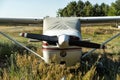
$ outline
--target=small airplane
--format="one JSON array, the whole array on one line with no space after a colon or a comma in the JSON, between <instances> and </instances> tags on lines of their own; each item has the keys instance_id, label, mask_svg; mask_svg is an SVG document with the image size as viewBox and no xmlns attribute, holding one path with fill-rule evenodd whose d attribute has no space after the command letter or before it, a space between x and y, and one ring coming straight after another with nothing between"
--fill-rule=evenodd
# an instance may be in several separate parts
<instances>
[{"instance_id":1,"label":"small airplane","mask_svg":"<svg viewBox=\"0 0 120 80\"><path fill-rule=\"evenodd\" d=\"M82 54L82 47L98 49L105 49L106 47L107 46L96 43L86 41L82 40L81 31L81 25L87 25L85 26L94 25L107 25L118 24L120 21L120 16L109 16L107 17L47 17L43 19L39 19L25 18L0 18L0 23L2 24L6 23L11 24L42 24L43 22L43 34L24 33L20 33L20 36L32 39L29 41L31 42L35 42L42 41L42 45L43 57L41 57L46 63L57 62L55 63L66 64L68 66L70 66L76 64L78 62L80 62ZM51 60L54 58L55 56L55 60ZM11 38L10 40L12 40Z\"/></svg>"}]
</instances>

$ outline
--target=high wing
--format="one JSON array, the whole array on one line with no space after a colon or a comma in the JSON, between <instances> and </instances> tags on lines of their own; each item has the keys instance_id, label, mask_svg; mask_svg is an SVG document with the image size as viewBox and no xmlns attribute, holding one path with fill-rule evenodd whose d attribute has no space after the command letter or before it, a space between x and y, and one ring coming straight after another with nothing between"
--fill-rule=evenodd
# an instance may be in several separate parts
<instances>
[{"instance_id":1,"label":"high wing","mask_svg":"<svg viewBox=\"0 0 120 80\"><path fill-rule=\"evenodd\" d=\"M27 24L42 24L43 23L43 19L33 18L0 18L0 24L6 25L4 24L13 25L25 24L29 25Z\"/></svg>"},{"instance_id":2,"label":"high wing","mask_svg":"<svg viewBox=\"0 0 120 80\"><path fill-rule=\"evenodd\" d=\"M79 17L80 21L82 25L88 25L86 26L93 25L110 25L114 26L112 25L118 26L120 23L120 16L102 16L100 17Z\"/></svg>"},{"instance_id":3,"label":"high wing","mask_svg":"<svg viewBox=\"0 0 120 80\"><path fill-rule=\"evenodd\" d=\"M118 21L119 23L120 19L120 16L105 16L101 17L79 17L80 21L83 22L90 22L94 23L99 22L114 22Z\"/></svg>"},{"instance_id":4,"label":"high wing","mask_svg":"<svg viewBox=\"0 0 120 80\"><path fill-rule=\"evenodd\" d=\"M75 18L80 19L81 25L88 25L86 26L93 25L113 25L120 24L120 16L103 16L99 17L67 17L70 18ZM45 19L37 18L0 18L0 24L14 24L12 25L17 24L15 25L20 24L43 24L43 20Z\"/></svg>"}]
</instances>

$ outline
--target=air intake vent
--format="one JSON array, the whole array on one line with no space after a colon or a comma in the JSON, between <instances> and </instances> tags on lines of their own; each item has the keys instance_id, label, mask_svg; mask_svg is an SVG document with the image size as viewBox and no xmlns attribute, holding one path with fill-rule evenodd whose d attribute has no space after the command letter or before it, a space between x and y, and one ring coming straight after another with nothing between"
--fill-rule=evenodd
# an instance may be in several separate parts
<instances>
[{"instance_id":1,"label":"air intake vent","mask_svg":"<svg viewBox=\"0 0 120 80\"><path fill-rule=\"evenodd\" d=\"M60 64L62 64L62 65L67 63L65 61L61 61Z\"/></svg>"},{"instance_id":2,"label":"air intake vent","mask_svg":"<svg viewBox=\"0 0 120 80\"><path fill-rule=\"evenodd\" d=\"M61 51L60 54L61 57L65 57L67 55L66 51Z\"/></svg>"}]
</instances>

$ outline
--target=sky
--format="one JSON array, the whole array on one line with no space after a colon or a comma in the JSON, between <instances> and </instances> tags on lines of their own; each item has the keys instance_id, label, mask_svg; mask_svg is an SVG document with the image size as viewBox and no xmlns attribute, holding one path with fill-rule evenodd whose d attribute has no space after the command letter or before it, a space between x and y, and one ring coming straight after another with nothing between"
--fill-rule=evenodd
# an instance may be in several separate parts
<instances>
[{"instance_id":1,"label":"sky","mask_svg":"<svg viewBox=\"0 0 120 80\"><path fill-rule=\"evenodd\" d=\"M0 0L0 17L13 18L42 18L46 16L54 17L58 14L55 13L57 12L59 8L64 8L69 2L74 1L79 1L77 0ZM115 0L87 0L93 4L97 4L96 3L100 4L104 2L105 3L110 5L111 3L117 1ZM81 0L84 1L88 1L86 0Z\"/></svg>"}]
</instances>

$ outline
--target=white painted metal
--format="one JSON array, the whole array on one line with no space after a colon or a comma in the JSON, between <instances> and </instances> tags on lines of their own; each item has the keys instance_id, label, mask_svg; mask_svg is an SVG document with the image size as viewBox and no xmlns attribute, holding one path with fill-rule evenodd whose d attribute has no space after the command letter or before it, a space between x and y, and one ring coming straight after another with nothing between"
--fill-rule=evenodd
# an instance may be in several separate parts
<instances>
[{"instance_id":1,"label":"white painted metal","mask_svg":"<svg viewBox=\"0 0 120 80\"><path fill-rule=\"evenodd\" d=\"M68 42L69 36L73 36L77 37L81 39L80 28L80 23L79 19L73 18L46 18L44 19L43 30L43 34L45 35L54 36L58 36L58 45L56 44L55 46L49 45L45 46L44 44L43 47L43 56L45 60L46 63L50 63L51 61L57 63L63 63L65 62L67 66L70 66L76 64L78 62L80 62L80 58L82 53L80 52L82 52L80 47L74 46L72 46L72 47L68 45ZM51 60L52 59L54 60Z\"/></svg>"},{"instance_id":2,"label":"white painted metal","mask_svg":"<svg viewBox=\"0 0 120 80\"><path fill-rule=\"evenodd\" d=\"M80 48L76 49L71 48L71 50L69 46L69 51L68 49L64 50L58 50L60 49L56 50L52 50L53 46L51 49L51 46L48 46L46 49L43 49L43 56L46 63L54 62L59 64L60 63L63 61L65 62L67 66L75 65L77 62L80 62L80 58L82 53L82 50ZM63 57L59 54L63 51L67 52L66 53L66 55L67 56ZM49 47L50 49L47 48ZM55 48L55 47L54 46L54 48ZM76 48L76 47L75 46L75 48Z\"/></svg>"},{"instance_id":3,"label":"white painted metal","mask_svg":"<svg viewBox=\"0 0 120 80\"><path fill-rule=\"evenodd\" d=\"M58 44L60 48L65 48L69 47L69 36L67 35L59 35L58 38Z\"/></svg>"},{"instance_id":4,"label":"white painted metal","mask_svg":"<svg viewBox=\"0 0 120 80\"><path fill-rule=\"evenodd\" d=\"M120 26L117 27L120 29Z\"/></svg>"},{"instance_id":5,"label":"white painted metal","mask_svg":"<svg viewBox=\"0 0 120 80\"><path fill-rule=\"evenodd\" d=\"M68 18L66 18L60 17L56 18L45 18L43 22L43 33L44 35L55 36L64 35L62 34L74 36L81 38L80 31L80 23L79 19L73 18L66 17Z\"/></svg>"}]
</instances>

